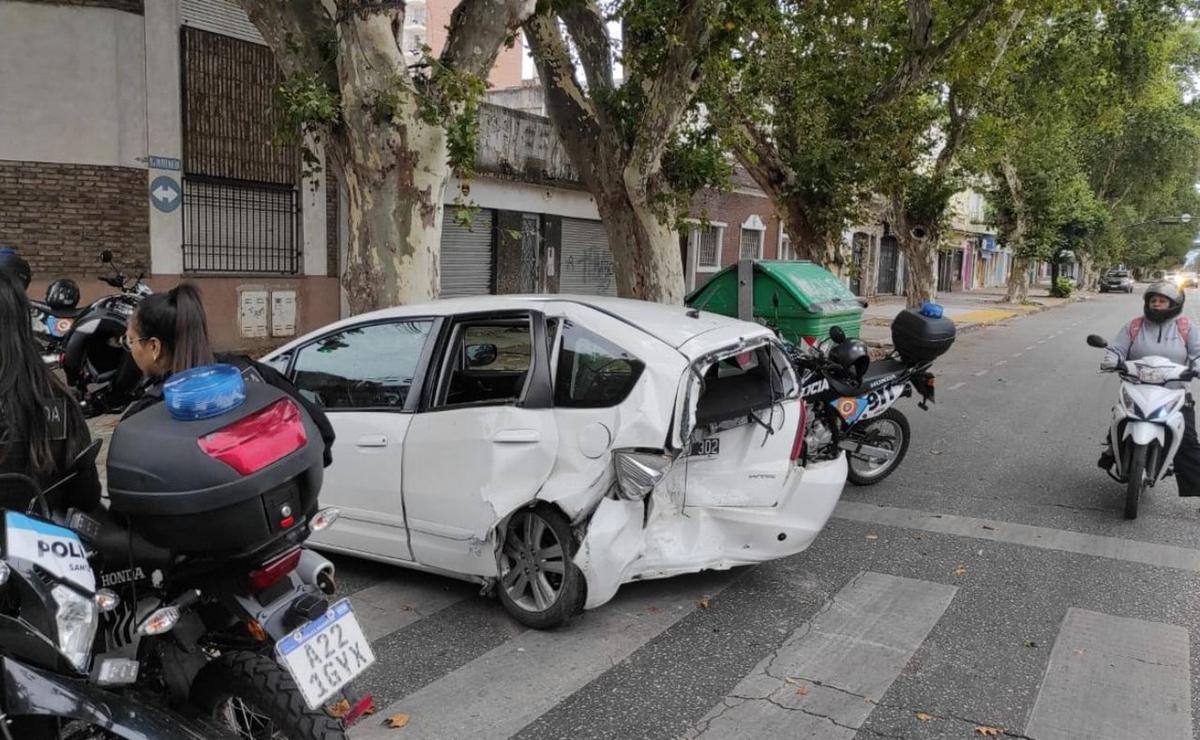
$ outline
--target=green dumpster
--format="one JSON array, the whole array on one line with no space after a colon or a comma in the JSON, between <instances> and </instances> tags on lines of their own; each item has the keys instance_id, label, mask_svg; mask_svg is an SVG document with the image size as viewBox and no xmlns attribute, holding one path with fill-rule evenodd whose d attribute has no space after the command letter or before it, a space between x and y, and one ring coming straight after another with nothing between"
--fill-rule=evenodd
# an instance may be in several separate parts
<instances>
[{"instance_id":1,"label":"green dumpster","mask_svg":"<svg viewBox=\"0 0 1200 740\"><path fill-rule=\"evenodd\" d=\"M863 307L858 298L832 273L811 261L774 261L756 260L744 265L732 265L716 273L706 284L695 290L685 299L688 306L732 317L739 316L739 268L744 271L753 268L752 318L776 330L785 340L798 344L806 337L825 338L832 326L840 326L848 337L860 337Z\"/></svg>"}]
</instances>

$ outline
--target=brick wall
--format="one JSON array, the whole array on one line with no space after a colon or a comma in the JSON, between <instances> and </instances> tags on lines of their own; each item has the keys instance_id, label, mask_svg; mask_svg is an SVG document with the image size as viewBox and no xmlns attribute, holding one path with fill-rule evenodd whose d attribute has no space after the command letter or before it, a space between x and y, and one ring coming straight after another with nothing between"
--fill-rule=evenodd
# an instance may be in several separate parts
<instances>
[{"instance_id":1,"label":"brick wall","mask_svg":"<svg viewBox=\"0 0 1200 740\"><path fill-rule=\"evenodd\" d=\"M742 193L705 190L693 196L690 217L699 219L705 214L710 221L725 223L720 263L722 268L737 262L740 253L741 225L753 214L757 214L767 228L763 236L763 259L777 259L780 220L775 214L770 200L764 196L755 196Z\"/></svg>"},{"instance_id":2,"label":"brick wall","mask_svg":"<svg viewBox=\"0 0 1200 740\"><path fill-rule=\"evenodd\" d=\"M136 266L150 267L148 183L146 170L133 168L27 162L0 161L0 245L15 247L29 261L37 277L95 275L102 271L98 256L103 249L111 249L116 259L131 270Z\"/></svg>"},{"instance_id":3,"label":"brick wall","mask_svg":"<svg viewBox=\"0 0 1200 740\"><path fill-rule=\"evenodd\" d=\"M31 2L36 4L59 5L113 9L138 14L144 14L144 0L23 0L27 2Z\"/></svg>"}]
</instances>

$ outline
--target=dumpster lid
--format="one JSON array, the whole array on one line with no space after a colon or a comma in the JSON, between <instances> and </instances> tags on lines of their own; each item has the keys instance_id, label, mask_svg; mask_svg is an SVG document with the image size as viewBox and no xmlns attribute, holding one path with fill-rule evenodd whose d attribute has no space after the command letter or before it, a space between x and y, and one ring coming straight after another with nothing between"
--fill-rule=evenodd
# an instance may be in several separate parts
<instances>
[{"instance_id":1,"label":"dumpster lid","mask_svg":"<svg viewBox=\"0 0 1200 740\"><path fill-rule=\"evenodd\" d=\"M862 307L857 298L842 281L831 272L811 261L805 260L755 260L754 267L756 273L764 275L782 288L806 312L817 315L861 312ZM724 281L719 278L730 272L735 273L738 265L734 264L719 271L710 281L687 297L687 304L701 307L706 300L712 297L711 293L722 290ZM736 291L736 273L730 286Z\"/></svg>"}]
</instances>

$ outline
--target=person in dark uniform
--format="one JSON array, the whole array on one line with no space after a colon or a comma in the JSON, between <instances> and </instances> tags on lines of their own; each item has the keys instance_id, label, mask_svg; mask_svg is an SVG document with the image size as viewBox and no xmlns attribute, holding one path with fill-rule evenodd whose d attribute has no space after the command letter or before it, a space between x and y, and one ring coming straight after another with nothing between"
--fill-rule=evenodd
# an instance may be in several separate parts
<instances>
[{"instance_id":1,"label":"person in dark uniform","mask_svg":"<svg viewBox=\"0 0 1200 740\"><path fill-rule=\"evenodd\" d=\"M72 476L47 496L52 507L74 507L91 513L99 506L101 487L94 463L76 471L71 467L75 457L91 444L91 436L78 404L70 393L44 364L31 330L29 305L23 283L8 270L0 269L0 347L0 473L19 473L33 478L44 490ZM29 504L30 492L7 483L0 483L0 506L23 509Z\"/></svg>"},{"instance_id":2,"label":"person in dark uniform","mask_svg":"<svg viewBox=\"0 0 1200 740\"><path fill-rule=\"evenodd\" d=\"M23 292L28 290L32 276L32 272L29 263L21 257L13 247L2 247L0 251L0 272L5 272L21 286Z\"/></svg>"},{"instance_id":3,"label":"person in dark uniform","mask_svg":"<svg viewBox=\"0 0 1200 740\"><path fill-rule=\"evenodd\" d=\"M238 368L247 382L265 382L286 392L306 410L319 429L325 445L324 462L326 467L331 463L334 431L323 410L304 397L290 381L274 369L243 355L231 354L213 354L209 342L206 316L198 289L190 283L184 283L167 292L148 296L140 304L130 321L122 342L147 380L141 397L126 409L123 418L127 418L163 400L162 385L172 374L215 362L232 365Z\"/></svg>"}]
</instances>

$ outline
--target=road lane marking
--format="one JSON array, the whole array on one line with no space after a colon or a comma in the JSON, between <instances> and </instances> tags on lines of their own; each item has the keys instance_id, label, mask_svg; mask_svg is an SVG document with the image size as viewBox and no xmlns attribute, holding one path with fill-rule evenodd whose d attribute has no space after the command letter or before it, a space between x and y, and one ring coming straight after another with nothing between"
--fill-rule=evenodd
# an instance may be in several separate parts
<instances>
[{"instance_id":1,"label":"road lane marking","mask_svg":"<svg viewBox=\"0 0 1200 740\"><path fill-rule=\"evenodd\" d=\"M994 363L995 366L1002 366L1007 364L1008 360L1007 360L1001 359L1003 360L999 360Z\"/></svg>"},{"instance_id":2,"label":"road lane marking","mask_svg":"<svg viewBox=\"0 0 1200 740\"><path fill-rule=\"evenodd\" d=\"M739 574L722 572L628 587L602 609L591 611L554 631L529 630L380 711L379 719L403 712L412 718L401 734L405 740L417 738L508 738L694 611L701 597L718 595ZM350 738L376 738L394 740L401 735L371 718L349 732Z\"/></svg>"},{"instance_id":3,"label":"road lane marking","mask_svg":"<svg viewBox=\"0 0 1200 740\"><path fill-rule=\"evenodd\" d=\"M1200 573L1200 550L1148 542L992 520L945 514L935 514L918 510L884 506L841 500L835 509L834 516L843 519L919 530L1107 558Z\"/></svg>"},{"instance_id":4,"label":"road lane marking","mask_svg":"<svg viewBox=\"0 0 1200 740\"><path fill-rule=\"evenodd\" d=\"M958 389L962 387L967 383L964 382L959 382L947 388L950 392Z\"/></svg>"},{"instance_id":5,"label":"road lane marking","mask_svg":"<svg viewBox=\"0 0 1200 740\"><path fill-rule=\"evenodd\" d=\"M852 739L946 610L958 589L954 586L869 572L862 573L839 591L813 620L795 631L777 651L765 658L684 737L726 739L778 737Z\"/></svg>"},{"instance_id":6,"label":"road lane marking","mask_svg":"<svg viewBox=\"0 0 1200 740\"><path fill-rule=\"evenodd\" d=\"M1032 345L1031 345L1024 348L1025 351L1031 351L1035 349L1036 348Z\"/></svg>"},{"instance_id":7,"label":"road lane marking","mask_svg":"<svg viewBox=\"0 0 1200 740\"><path fill-rule=\"evenodd\" d=\"M978 371L973 375L976 377L980 377L987 374L989 371L988 369L985 369Z\"/></svg>"},{"instance_id":8,"label":"road lane marking","mask_svg":"<svg viewBox=\"0 0 1200 740\"><path fill-rule=\"evenodd\" d=\"M1021 352L1017 352L1011 355L1012 358L1017 358L1021 357L1025 353Z\"/></svg>"},{"instance_id":9,"label":"road lane marking","mask_svg":"<svg viewBox=\"0 0 1200 740\"><path fill-rule=\"evenodd\" d=\"M1025 735L1042 740L1068 740L1085 737L1091 740L1122 740L1139 737L1161 740L1190 740L1192 736L1189 647L1189 633L1182 627L1072 608L1067 611L1052 650Z\"/></svg>"},{"instance_id":10,"label":"road lane marking","mask_svg":"<svg viewBox=\"0 0 1200 740\"><path fill-rule=\"evenodd\" d=\"M398 578L377 584L354 593L350 597L356 617L369 641L374 641L433 614L470 596L472 592L471 586L464 588L458 583L445 583L408 581L402 573Z\"/></svg>"}]
</instances>

